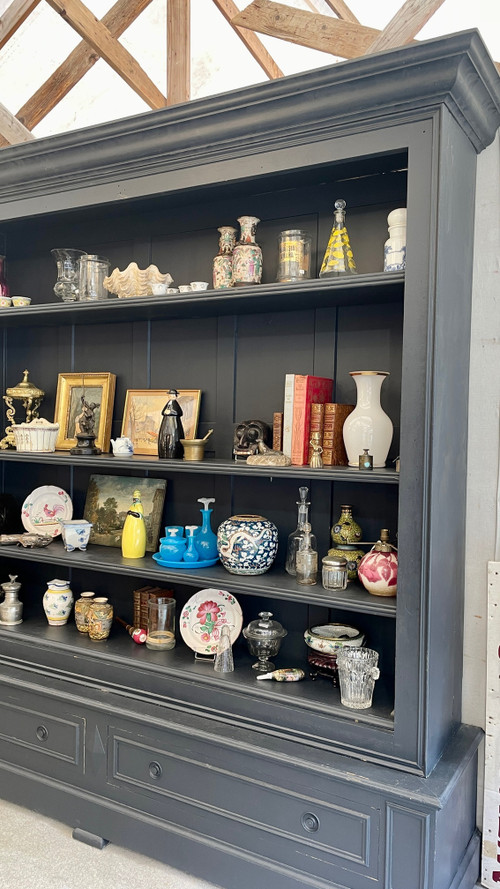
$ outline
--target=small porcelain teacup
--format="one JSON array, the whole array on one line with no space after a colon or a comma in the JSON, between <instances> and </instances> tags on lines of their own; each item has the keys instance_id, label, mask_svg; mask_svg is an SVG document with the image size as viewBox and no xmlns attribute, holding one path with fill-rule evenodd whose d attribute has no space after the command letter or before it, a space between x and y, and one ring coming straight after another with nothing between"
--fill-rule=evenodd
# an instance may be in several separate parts
<instances>
[{"instance_id":1,"label":"small porcelain teacup","mask_svg":"<svg viewBox=\"0 0 500 889\"><path fill-rule=\"evenodd\" d=\"M111 439L111 443L113 451L113 455L123 457L131 457L133 454L133 444L130 438L126 437L120 437L115 440Z\"/></svg>"},{"instance_id":2,"label":"small porcelain teacup","mask_svg":"<svg viewBox=\"0 0 500 889\"><path fill-rule=\"evenodd\" d=\"M169 292L170 288L168 282L156 282L151 285L153 295L164 295Z\"/></svg>"},{"instance_id":3,"label":"small porcelain teacup","mask_svg":"<svg viewBox=\"0 0 500 889\"><path fill-rule=\"evenodd\" d=\"M0 307L8 307L12 305L12 301L10 297L2 296L0 296Z\"/></svg>"},{"instance_id":4,"label":"small porcelain teacup","mask_svg":"<svg viewBox=\"0 0 500 889\"><path fill-rule=\"evenodd\" d=\"M31 298L23 296L12 296L11 301L13 306L27 306L31 304Z\"/></svg>"},{"instance_id":5,"label":"small porcelain teacup","mask_svg":"<svg viewBox=\"0 0 500 889\"><path fill-rule=\"evenodd\" d=\"M191 292L192 288L191 285L179 285L179 292L183 293L186 292Z\"/></svg>"},{"instance_id":6,"label":"small porcelain teacup","mask_svg":"<svg viewBox=\"0 0 500 889\"><path fill-rule=\"evenodd\" d=\"M200 291L207 290L209 285L208 282L200 281L193 281L195 282L190 282L190 286L193 291Z\"/></svg>"}]
</instances>

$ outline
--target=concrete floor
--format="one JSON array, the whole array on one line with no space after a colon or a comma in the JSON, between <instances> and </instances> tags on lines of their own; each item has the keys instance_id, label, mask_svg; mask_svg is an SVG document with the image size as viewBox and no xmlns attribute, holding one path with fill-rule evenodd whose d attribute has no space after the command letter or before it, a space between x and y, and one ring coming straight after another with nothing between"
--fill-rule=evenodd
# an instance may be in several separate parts
<instances>
[{"instance_id":1,"label":"concrete floor","mask_svg":"<svg viewBox=\"0 0 500 889\"><path fill-rule=\"evenodd\" d=\"M98 889L129 889L133 884L153 889L217 889L213 884L189 876L177 870L112 844L107 845L102 851L72 839L72 829L58 822L31 812L23 808L0 800L0 889Z\"/></svg>"}]
</instances>

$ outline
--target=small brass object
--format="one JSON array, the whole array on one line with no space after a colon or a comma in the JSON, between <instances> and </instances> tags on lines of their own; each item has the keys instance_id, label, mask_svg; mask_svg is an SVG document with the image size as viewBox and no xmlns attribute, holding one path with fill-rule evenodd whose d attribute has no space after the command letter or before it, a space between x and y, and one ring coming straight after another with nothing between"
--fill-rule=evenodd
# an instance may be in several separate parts
<instances>
[{"instance_id":1,"label":"small brass object","mask_svg":"<svg viewBox=\"0 0 500 889\"><path fill-rule=\"evenodd\" d=\"M184 454L183 459L186 461L198 462L204 460L205 446L206 442L214 430L210 429L203 439L182 439L180 440L184 448Z\"/></svg>"},{"instance_id":2,"label":"small brass object","mask_svg":"<svg viewBox=\"0 0 500 889\"><path fill-rule=\"evenodd\" d=\"M16 386L6 388L6 394L2 397L7 407L6 412L8 424L5 430L6 434L0 442L0 449L6 449L9 447L15 447L15 439L12 426L16 425L15 415L16 409L13 403L14 400L21 401L25 412L25 419L23 422L29 423L33 420L38 418L38 410L45 394L46 393L29 381L29 371L25 369L23 372L23 379Z\"/></svg>"}]
</instances>

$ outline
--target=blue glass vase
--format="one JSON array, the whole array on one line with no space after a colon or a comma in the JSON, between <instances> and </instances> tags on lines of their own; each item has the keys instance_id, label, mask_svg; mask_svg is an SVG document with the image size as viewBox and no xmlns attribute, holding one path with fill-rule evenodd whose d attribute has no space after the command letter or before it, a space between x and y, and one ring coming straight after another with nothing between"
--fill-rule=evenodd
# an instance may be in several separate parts
<instances>
[{"instance_id":1,"label":"blue glass vase","mask_svg":"<svg viewBox=\"0 0 500 889\"><path fill-rule=\"evenodd\" d=\"M209 508L209 504L215 502L214 498L198 498L198 502L203 503L203 509L200 510L202 517L202 525L200 530L195 539L195 544L200 556L200 560L212 560L218 558L217 537L211 527L211 518L212 509Z\"/></svg>"}]
</instances>

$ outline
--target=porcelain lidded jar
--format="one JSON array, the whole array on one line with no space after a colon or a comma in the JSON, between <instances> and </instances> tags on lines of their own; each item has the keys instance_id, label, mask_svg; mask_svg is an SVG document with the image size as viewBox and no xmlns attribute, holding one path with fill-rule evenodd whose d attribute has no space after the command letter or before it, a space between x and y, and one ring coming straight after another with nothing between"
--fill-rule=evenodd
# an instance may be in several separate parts
<instances>
[{"instance_id":1,"label":"porcelain lidded jar","mask_svg":"<svg viewBox=\"0 0 500 889\"><path fill-rule=\"evenodd\" d=\"M382 384L389 372L367 371L355 371L350 373L354 380L357 388L357 403L355 408L346 419L343 426L343 437L348 459L348 465L359 468L359 458L366 448L372 456L374 468L384 467L392 440L393 432L393 423L380 405L380 393Z\"/></svg>"},{"instance_id":2,"label":"porcelain lidded jar","mask_svg":"<svg viewBox=\"0 0 500 889\"><path fill-rule=\"evenodd\" d=\"M72 592L69 586L69 581L55 579L47 583L48 588L43 597L43 606L49 625L54 626L62 626L66 624L74 601Z\"/></svg>"},{"instance_id":3,"label":"porcelain lidded jar","mask_svg":"<svg viewBox=\"0 0 500 889\"><path fill-rule=\"evenodd\" d=\"M363 558L358 567L358 577L367 591L373 595L389 597L394 597L397 593L398 558L396 548L389 543L389 533L387 529L382 529L379 540Z\"/></svg>"},{"instance_id":4,"label":"porcelain lidded jar","mask_svg":"<svg viewBox=\"0 0 500 889\"><path fill-rule=\"evenodd\" d=\"M257 575L265 573L271 566L276 556L278 547L278 531L273 522L259 515L236 515L227 519L219 526L217 534L217 546L220 559L223 565L230 573L240 575Z\"/></svg>"}]
</instances>

